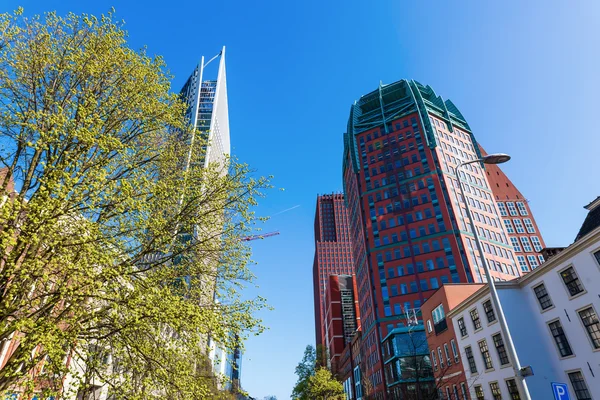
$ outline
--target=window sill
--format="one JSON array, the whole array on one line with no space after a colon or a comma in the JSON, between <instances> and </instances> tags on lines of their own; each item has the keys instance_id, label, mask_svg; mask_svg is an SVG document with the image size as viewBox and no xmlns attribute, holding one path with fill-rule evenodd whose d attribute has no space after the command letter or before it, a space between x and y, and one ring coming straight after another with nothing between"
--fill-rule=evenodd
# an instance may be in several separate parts
<instances>
[{"instance_id":1,"label":"window sill","mask_svg":"<svg viewBox=\"0 0 600 400\"><path fill-rule=\"evenodd\" d=\"M555 306L553 305L545 309L541 309L541 305L540 308L540 313L542 314L551 310L555 309ZM539 306L539 303L538 304Z\"/></svg>"},{"instance_id":2,"label":"window sill","mask_svg":"<svg viewBox=\"0 0 600 400\"><path fill-rule=\"evenodd\" d=\"M510 363L503 365L500 366L500 369L503 369L512 367L512 364Z\"/></svg>"},{"instance_id":3,"label":"window sill","mask_svg":"<svg viewBox=\"0 0 600 400\"><path fill-rule=\"evenodd\" d=\"M586 294L587 294L587 290L585 290L575 295L571 296L569 294L567 288L567 293L569 297L569 300L573 300Z\"/></svg>"}]
</instances>

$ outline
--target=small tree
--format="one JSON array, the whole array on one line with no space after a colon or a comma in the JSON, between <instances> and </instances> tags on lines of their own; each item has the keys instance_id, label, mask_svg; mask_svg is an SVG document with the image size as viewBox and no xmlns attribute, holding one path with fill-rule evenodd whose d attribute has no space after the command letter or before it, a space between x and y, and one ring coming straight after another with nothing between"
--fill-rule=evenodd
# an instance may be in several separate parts
<instances>
[{"instance_id":1,"label":"small tree","mask_svg":"<svg viewBox=\"0 0 600 400\"><path fill-rule=\"evenodd\" d=\"M330 371L325 368L319 368L314 375L309 378L308 383L308 391L311 399L320 400L343 400L345 397L344 391L342 383L334 379Z\"/></svg>"},{"instance_id":2,"label":"small tree","mask_svg":"<svg viewBox=\"0 0 600 400\"><path fill-rule=\"evenodd\" d=\"M300 400L310 400L309 391L309 378L315 374L315 369L317 360L315 348L308 344L305 349L303 357L301 361L296 367L295 372L298 377L297 383L295 385L292 392L292 398Z\"/></svg>"}]
</instances>

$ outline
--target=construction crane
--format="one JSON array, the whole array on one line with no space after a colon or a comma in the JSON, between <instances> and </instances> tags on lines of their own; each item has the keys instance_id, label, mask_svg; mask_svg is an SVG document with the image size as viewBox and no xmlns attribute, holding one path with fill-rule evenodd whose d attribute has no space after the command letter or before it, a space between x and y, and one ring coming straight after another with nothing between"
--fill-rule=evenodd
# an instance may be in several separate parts
<instances>
[{"instance_id":1,"label":"construction crane","mask_svg":"<svg viewBox=\"0 0 600 400\"><path fill-rule=\"evenodd\" d=\"M271 232L263 234L253 235L245 237L240 240L244 241L251 241L259 239L261 239L278 235L281 233L278 231L273 231L275 232Z\"/></svg>"}]
</instances>

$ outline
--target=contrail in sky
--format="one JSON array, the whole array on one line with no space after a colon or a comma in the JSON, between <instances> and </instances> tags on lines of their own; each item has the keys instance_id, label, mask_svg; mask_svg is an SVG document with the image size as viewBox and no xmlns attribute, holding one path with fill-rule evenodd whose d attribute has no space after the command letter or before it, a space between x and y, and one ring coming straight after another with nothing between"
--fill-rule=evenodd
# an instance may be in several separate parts
<instances>
[{"instance_id":1,"label":"contrail in sky","mask_svg":"<svg viewBox=\"0 0 600 400\"><path fill-rule=\"evenodd\" d=\"M294 206L289 208L278 212L272 215L273 216L274 216L287 212L296 208L300 207L300 205L296 205Z\"/></svg>"}]
</instances>

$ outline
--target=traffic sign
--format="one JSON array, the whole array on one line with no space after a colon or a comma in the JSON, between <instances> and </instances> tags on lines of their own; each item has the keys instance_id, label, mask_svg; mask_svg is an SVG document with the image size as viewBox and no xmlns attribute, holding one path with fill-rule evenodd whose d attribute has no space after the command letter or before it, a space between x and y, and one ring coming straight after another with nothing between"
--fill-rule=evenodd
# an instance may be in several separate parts
<instances>
[{"instance_id":1,"label":"traffic sign","mask_svg":"<svg viewBox=\"0 0 600 400\"><path fill-rule=\"evenodd\" d=\"M556 383L554 382L550 385L552 385L552 389L554 394L554 399L557 400L570 400L570 398L567 384L561 383Z\"/></svg>"}]
</instances>

